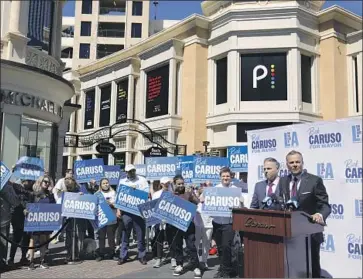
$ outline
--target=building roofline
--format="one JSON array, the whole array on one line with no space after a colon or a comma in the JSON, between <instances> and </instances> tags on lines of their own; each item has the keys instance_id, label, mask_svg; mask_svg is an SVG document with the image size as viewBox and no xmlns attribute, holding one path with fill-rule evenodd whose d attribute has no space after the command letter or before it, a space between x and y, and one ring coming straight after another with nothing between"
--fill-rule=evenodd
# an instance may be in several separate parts
<instances>
[{"instance_id":1,"label":"building roofline","mask_svg":"<svg viewBox=\"0 0 363 279\"><path fill-rule=\"evenodd\" d=\"M362 30L362 17L356 14L337 5L334 5L330 7L318 12L317 14L319 19L319 23L323 23L328 21L331 20L335 20L340 22L348 26L357 30L357 31Z\"/></svg>"},{"instance_id":2,"label":"building roofline","mask_svg":"<svg viewBox=\"0 0 363 279\"><path fill-rule=\"evenodd\" d=\"M186 31L198 26L207 29L211 20L206 17L198 14L192 14L192 15L184 19L168 28L161 31L149 37L130 47L120 51L114 53L101 59L92 62L76 70L81 76L82 76L120 61L134 56L164 42L169 40Z\"/></svg>"}]
</instances>

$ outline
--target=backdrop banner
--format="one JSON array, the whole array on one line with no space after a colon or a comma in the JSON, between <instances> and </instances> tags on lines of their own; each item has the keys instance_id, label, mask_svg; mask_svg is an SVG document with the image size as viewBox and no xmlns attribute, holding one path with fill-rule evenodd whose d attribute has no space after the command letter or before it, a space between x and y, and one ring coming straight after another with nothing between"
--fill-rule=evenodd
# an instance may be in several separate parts
<instances>
[{"instance_id":1,"label":"backdrop banner","mask_svg":"<svg viewBox=\"0 0 363 279\"><path fill-rule=\"evenodd\" d=\"M320 176L323 180L329 196L329 201L332 207L332 212L327 221L327 226L324 233L325 241L321 246L321 258L322 276L338 278L359 278L362 274L362 159L362 117L355 117L328 122L326 121L304 124L292 125L261 130L248 131L248 183L249 193L246 198L246 205L250 205L255 184L263 178L262 168L263 160L267 157L274 157L281 163L280 176L288 175L285 159L286 154L292 150L300 151L304 158L304 168L310 173Z\"/></svg>"}]
</instances>

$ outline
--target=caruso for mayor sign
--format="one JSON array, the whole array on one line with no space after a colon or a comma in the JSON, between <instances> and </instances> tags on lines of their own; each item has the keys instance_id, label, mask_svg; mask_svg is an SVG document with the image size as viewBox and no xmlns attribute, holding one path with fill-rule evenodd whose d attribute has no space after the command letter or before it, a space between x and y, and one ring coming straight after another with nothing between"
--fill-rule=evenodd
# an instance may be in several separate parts
<instances>
[{"instance_id":1,"label":"caruso for mayor sign","mask_svg":"<svg viewBox=\"0 0 363 279\"><path fill-rule=\"evenodd\" d=\"M48 112L61 117L63 112L62 107L58 105L51 101L26 93L17 92L9 90L3 90L2 88L0 96L0 101L6 103L4 104L17 105L15 106L29 107L40 110Z\"/></svg>"}]
</instances>

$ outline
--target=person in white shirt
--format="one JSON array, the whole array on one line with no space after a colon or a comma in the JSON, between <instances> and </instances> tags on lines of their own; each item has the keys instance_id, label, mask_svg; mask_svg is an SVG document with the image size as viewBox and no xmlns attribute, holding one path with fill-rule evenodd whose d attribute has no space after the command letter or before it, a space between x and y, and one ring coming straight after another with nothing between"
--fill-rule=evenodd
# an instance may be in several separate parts
<instances>
[{"instance_id":1,"label":"person in white shirt","mask_svg":"<svg viewBox=\"0 0 363 279\"><path fill-rule=\"evenodd\" d=\"M214 217L212 222L213 226L215 240L217 245L219 261L220 261L220 266L218 271L214 278L227 278L234 277L235 273L232 264L232 246L235 235L235 232L232 227L232 211L230 217ZM231 170L227 167L223 167L220 172L221 183L214 187L239 188L231 183ZM244 199L241 192L240 202L242 207L243 205ZM204 202L203 194L200 199L201 202Z\"/></svg>"},{"instance_id":2,"label":"person in white shirt","mask_svg":"<svg viewBox=\"0 0 363 279\"><path fill-rule=\"evenodd\" d=\"M256 183L251 203L250 208L259 209L263 207L262 203L263 199L267 196L271 196L273 194L279 195L279 189L277 186L279 182L279 178L278 174L280 165L278 161L275 158L269 157L264 160L264 164L263 169L266 180L260 181Z\"/></svg>"},{"instance_id":3,"label":"person in white shirt","mask_svg":"<svg viewBox=\"0 0 363 279\"><path fill-rule=\"evenodd\" d=\"M160 224L158 224L153 227L155 230L155 234L154 238L152 242L152 248L153 258L155 258L155 262L153 266L154 268L158 268L160 267L162 262L164 245L163 246L165 239L165 232L167 228L165 223L163 222ZM169 190L169 185L171 181L168 177L161 177L160 182L158 181L154 181L153 185L153 189L154 191L152 195L152 200L154 200L159 199L163 192ZM166 232L166 235L168 235L168 232Z\"/></svg>"},{"instance_id":4,"label":"person in white shirt","mask_svg":"<svg viewBox=\"0 0 363 279\"><path fill-rule=\"evenodd\" d=\"M62 196L64 192L67 192L67 189L65 183L65 179L69 178L73 178L73 170L71 169L67 169L65 173L65 177L58 180L56 184L53 188L52 191L57 204L61 204L62 200Z\"/></svg>"},{"instance_id":5,"label":"person in white shirt","mask_svg":"<svg viewBox=\"0 0 363 279\"><path fill-rule=\"evenodd\" d=\"M108 245L111 249L111 251L115 251L115 238L116 222L104 227L98 230L99 242L99 254L95 261L101 261L106 257L105 252L105 240L107 234ZM114 206L116 199L116 193L111 187L107 178L100 179L100 186L99 190L94 195L102 195L108 204L113 210L116 215L116 210ZM112 259L114 255L112 254L107 257Z\"/></svg>"},{"instance_id":6,"label":"person in white shirt","mask_svg":"<svg viewBox=\"0 0 363 279\"><path fill-rule=\"evenodd\" d=\"M124 185L149 193L150 191L149 187L150 188L149 184L145 178L136 174L136 169L134 165L130 164L125 166L125 171L128 175L124 178L120 179L119 184L120 185Z\"/></svg>"},{"instance_id":7,"label":"person in white shirt","mask_svg":"<svg viewBox=\"0 0 363 279\"><path fill-rule=\"evenodd\" d=\"M121 210L117 209L117 217L121 219L123 224L124 228L122 232L122 241L118 263L118 265L124 264L128 259L128 249L130 236L132 228L134 228L136 232L137 239L138 245L138 256L139 262L143 265L147 265L146 255L145 238L146 228L145 221L142 217L125 212L121 212ZM149 193L149 185L146 179L143 177L136 175L136 169L134 165L130 164L125 166L125 172L127 173L127 177L119 180L119 186L124 185Z\"/></svg>"},{"instance_id":8,"label":"person in white shirt","mask_svg":"<svg viewBox=\"0 0 363 279\"><path fill-rule=\"evenodd\" d=\"M197 209L196 215L194 219L195 227L195 236L196 240L195 244L198 252L200 243L202 241L202 256L199 260L202 269L208 269L207 259L208 259L209 250L211 246L212 236L213 230L213 226L212 222L213 218L207 215L202 212L202 203L199 203ZM200 187L198 190L198 197L200 197L203 191L204 187Z\"/></svg>"}]
</instances>

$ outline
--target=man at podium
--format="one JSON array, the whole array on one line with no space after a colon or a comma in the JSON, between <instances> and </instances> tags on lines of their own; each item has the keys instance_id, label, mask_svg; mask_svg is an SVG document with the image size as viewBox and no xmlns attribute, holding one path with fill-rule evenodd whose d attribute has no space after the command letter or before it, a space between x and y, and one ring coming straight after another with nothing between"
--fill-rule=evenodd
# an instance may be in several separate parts
<instances>
[{"instance_id":1,"label":"man at podium","mask_svg":"<svg viewBox=\"0 0 363 279\"><path fill-rule=\"evenodd\" d=\"M271 196L273 194L279 195L279 190L277 186L279 181L278 171L280 166L278 161L275 158L269 157L264 160L263 171L266 178L265 180L256 183L250 207L256 209L261 209L263 205L262 204L263 199L267 196Z\"/></svg>"},{"instance_id":2,"label":"man at podium","mask_svg":"<svg viewBox=\"0 0 363 279\"><path fill-rule=\"evenodd\" d=\"M329 204L328 194L321 178L302 170L304 165L302 154L300 152L293 150L286 155L286 159L287 167L290 172L290 175L280 178L278 188L279 186L279 194L285 201L292 199L296 199L298 203L299 209L311 215L312 221L316 223L325 224L325 221L331 213L331 208ZM320 257L320 244L324 241L322 233L318 233L311 236L311 250L312 272L312 278L321 278Z\"/></svg>"}]
</instances>

